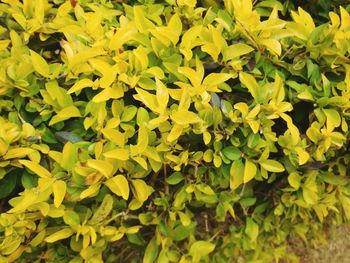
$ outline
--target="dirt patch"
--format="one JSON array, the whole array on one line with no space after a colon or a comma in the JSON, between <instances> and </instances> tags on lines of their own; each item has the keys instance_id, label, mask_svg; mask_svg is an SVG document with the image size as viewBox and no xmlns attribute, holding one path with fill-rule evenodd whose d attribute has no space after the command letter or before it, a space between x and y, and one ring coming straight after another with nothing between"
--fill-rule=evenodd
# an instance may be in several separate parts
<instances>
[{"instance_id":1,"label":"dirt patch","mask_svg":"<svg viewBox=\"0 0 350 263\"><path fill-rule=\"evenodd\" d=\"M350 263L350 225L343 225L341 226L332 228L329 232L329 236L330 240L326 245L322 245L316 248L313 248L309 246L306 246L301 242L297 244L292 244L293 249L300 257L300 263Z\"/></svg>"}]
</instances>

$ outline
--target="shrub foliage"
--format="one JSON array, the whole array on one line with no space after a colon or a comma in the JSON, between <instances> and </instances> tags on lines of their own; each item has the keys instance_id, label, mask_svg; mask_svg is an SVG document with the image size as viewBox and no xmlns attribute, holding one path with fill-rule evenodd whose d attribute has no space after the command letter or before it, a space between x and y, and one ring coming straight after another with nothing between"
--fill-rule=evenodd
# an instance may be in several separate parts
<instances>
[{"instance_id":1,"label":"shrub foliage","mask_svg":"<svg viewBox=\"0 0 350 263\"><path fill-rule=\"evenodd\" d=\"M340 223L350 219L350 158L349 151L350 97L350 16L345 7L336 6L335 1L319 1L319 5L298 7L298 1L182 0L97 1L91 0L1 0L0 7L0 180L0 262L159 262L248 262L297 261L297 257L288 249L288 240L296 237L307 243L322 239L325 222ZM306 10L322 10L314 18Z\"/></svg>"}]
</instances>

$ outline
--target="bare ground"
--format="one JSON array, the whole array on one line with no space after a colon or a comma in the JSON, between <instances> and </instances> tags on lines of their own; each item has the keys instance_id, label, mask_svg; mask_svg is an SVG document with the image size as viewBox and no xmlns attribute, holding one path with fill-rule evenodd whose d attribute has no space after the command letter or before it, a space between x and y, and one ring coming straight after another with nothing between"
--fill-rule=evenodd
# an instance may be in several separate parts
<instances>
[{"instance_id":1,"label":"bare ground","mask_svg":"<svg viewBox=\"0 0 350 263\"><path fill-rule=\"evenodd\" d=\"M313 248L298 244L299 245L292 245L293 249L301 258L299 263L350 263L350 225L345 225L336 227L330 231L330 239L328 244L321 246L317 248Z\"/></svg>"}]
</instances>

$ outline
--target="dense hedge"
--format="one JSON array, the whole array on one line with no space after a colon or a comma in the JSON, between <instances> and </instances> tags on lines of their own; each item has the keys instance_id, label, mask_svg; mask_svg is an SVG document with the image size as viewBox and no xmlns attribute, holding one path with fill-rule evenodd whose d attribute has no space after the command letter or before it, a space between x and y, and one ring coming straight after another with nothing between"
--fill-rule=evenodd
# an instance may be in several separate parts
<instances>
[{"instance_id":1,"label":"dense hedge","mask_svg":"<svg viewBox=\"0 0 350 263\"><path fill-rule=\"evenodd\" d=\"M309 1L193 0L140 1L96 0L0 0L0 200L0 262L183 262L247 262L298 261L288 245L291 238L314 244L323 239L325 223L337 224L350 220L350 165L349 142L350 106L350 14L335 1Z\"/></svg>"}]
</instances>

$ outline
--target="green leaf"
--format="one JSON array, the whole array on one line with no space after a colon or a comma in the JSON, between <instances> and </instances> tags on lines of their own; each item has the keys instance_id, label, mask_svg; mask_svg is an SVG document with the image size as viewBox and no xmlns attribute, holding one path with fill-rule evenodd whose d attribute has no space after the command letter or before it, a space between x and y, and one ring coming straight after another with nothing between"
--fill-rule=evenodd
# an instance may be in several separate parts
<instances>
[{"instance_id":1,"label":"green leaf","mask_svg":"<svg viewBox=\"0 0 350 263\"><path fill-rule=\"evenodd\" d=\"M229 147L225 147L222 151L222 152L226 158L227 157L230 160L234 161L240 159L241 157L241 151L237 148L233 146L227 146Z\"/></svg>"},{"instance_id":2,"label":"green leaf","mask_svg":"<svg viewBox=\"0 0 350 263\"><path fill-rule=\"evenodd\" d=\"M148 244L146 248L145 253L143 259L143 263L153 263L157 257L159 252L159 245L158 245L155 237L153 237Z\"/></svg>"},{"instance_id":3,"label":"green leaf","mask_svg":"<svg viewBox=\"0 0 350 263\"><path fill-rule=\"evenodd\" d=\"M0 180L0 189L2 189L0 193L0 199L2 199L6 197L11 194L14 189L15 189L18 175L14 173L9 173L9 174L4 177L4 178Z\"/></svg>"},{"instance_id":4,"label":"green leaf","mask_svg":"<svg viewBox=\"0 0 350 263\"><path fill-rule=\"evenodd\" d=\"M166 178L166 182L171 185L175 185L179 183L184 180L184 177L181 172L174 172L172 175Z\"/></svg>"}]
</instances>

